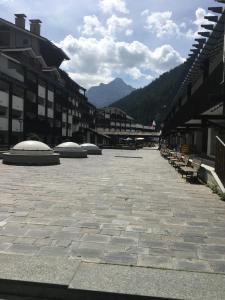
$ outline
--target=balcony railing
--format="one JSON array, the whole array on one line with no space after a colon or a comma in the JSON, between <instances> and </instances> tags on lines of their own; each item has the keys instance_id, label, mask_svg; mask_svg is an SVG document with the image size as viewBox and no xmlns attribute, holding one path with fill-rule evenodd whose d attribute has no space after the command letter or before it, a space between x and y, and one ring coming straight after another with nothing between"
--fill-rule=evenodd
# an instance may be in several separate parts
<instances>
[{"instance_id":1,"label":"balcony railing","mask_svg":"<svg viewBox=\"0 0 225 300\"><path fill-rule=\"evenodd\" d=\"M216 140L216 147L215 164L215 170L223 185L225 186L225 144L217 135Z\"/></svg>"}]
</instances>

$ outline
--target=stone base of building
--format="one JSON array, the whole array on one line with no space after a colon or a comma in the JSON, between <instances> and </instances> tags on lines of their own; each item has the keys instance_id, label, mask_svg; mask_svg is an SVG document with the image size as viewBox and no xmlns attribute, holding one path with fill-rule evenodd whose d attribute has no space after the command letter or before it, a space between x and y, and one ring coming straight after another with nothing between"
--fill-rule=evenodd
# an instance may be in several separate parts
<instances>
[{"instance_id":1,"label":"stone base of building","mask_svg":"<svg viewBox=\"0 0 225 300\"><path fill-rule=\"evenodd\" d=\"M88 155L102 155L102 149L88 149L87 151Z\"/></svg>"},{"instance_id":2,"label":"stone base of building","mask_svg":"<svg viewBox=\"0 0 225 300\"><path fill-rule=\"evenodd\" d=\"M39 156L25 155L13 154L7 153L3 153L3 161L1 161L5 164L12 165L17 165L26 166L24 165L33 166L40 166L55 165L60 164L59 155L60 154L43 155Z\"/></svg>"},{"instance_id":3,"label":"stone base of building","mask_svg":"<svg viewBox=\"0 0 225 300\"><path fill-rule=\"evenodd\" d=\"M62 151L64 152L58 151L54 151L59 154L61 158L87 158L87 151L83 150L82 152L68 151Z\"/></svg>"}]
</instances>

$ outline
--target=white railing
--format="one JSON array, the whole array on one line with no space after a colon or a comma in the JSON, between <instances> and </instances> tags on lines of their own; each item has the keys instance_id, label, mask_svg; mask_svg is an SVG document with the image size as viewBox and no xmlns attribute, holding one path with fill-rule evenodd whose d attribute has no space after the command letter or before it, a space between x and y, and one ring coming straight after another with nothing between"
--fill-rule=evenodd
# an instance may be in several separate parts
<instances>
[{"instance_id":1,"label":"white railing","mask_svg":"<svg viewBox=\"0 0 225 300\"><path fill-rule=\"evenodd\" d=\"M225 187L225 144L217 135L216 137L216 147L215 164L215 171L223 184Z\"/></svg>"},{"instance_id":2,"label":"white railing","mask_svg":"<svg viewBox=\"0 0 225 300\"><path fill-rule=\"evenodd\" d=\"M52 102L54 101L54 93L52 91L48 90L48 100Z\"/></svg>"},{"instance_id":3,"label":"white railing","mask_svg":"<svg viewBox=\"0 0 225 300\"><path fill-rule=\"evenodd\" d=\"M15 119L13 119L12 122L12 131L15 132L21 132L22 134L23 130L23 121L21 120L22 121Z\"/></svg>"},{"instance_id":4,"label":"white railing","mask_svg":"<svg viewBox=\"0 0 225 300\"><path fill-rule=\"evenodd\" d=\"M43 116L45 116L45 107L41 105L38 105L38 115Z\"/></svg>"},{"instance_id":5,"label":"white railing","mask_svg":"<svg viewBox=\"0 0 225 300\"><path fill-rule=\"evenodd\" d=\"M8 129L8 118L0 117L0 130L3 131L7 131Z\"/></svg>"},{"instance_id":6,"label":"white railing","mask_svg":"<svg viewBox=\"0 0 225 300\"><path fill-rule=\"evenodd\" d=\"M43 86L38 85L38 96L43 97L41 98L45 98L45 94L46 90Z\"/></svg>"},{"instance_id":7,"label":"white railing","mask_svg":"<svg viewBox=\"0 0 225 300\"><path fill-rule=\"evenodd\" d=\"M48 109L48 116L49 118L53 118L53 109Z\"/></svg>"},{"instance_id":8,"label":"white railing","mask_svg":"<svg viewBox=\"0 0 225 300\"><path fill-rule=\"evenodd\" d=\"M12 108L20 111L23 111L23 108L24 104L23 106L24 102L24 99L20 97L13 95L12 102Z\"/></svg>"}]
</instances>

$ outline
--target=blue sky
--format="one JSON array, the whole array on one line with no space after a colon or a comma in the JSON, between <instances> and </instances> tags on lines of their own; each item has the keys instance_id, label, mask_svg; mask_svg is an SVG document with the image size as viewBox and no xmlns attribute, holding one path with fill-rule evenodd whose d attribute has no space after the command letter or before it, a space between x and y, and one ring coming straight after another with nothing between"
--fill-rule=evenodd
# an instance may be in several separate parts
<instances>
[{"instance_id":1,"label":"blue sky","mask_svg":"<svg viewBox=\"0 0 225 300\"><path fill-rule=\"evenodd\" d=\"M120 77L135 87L144 86L164 72L183 62L187 56L202 23L205 22L204 15L211 13L206 9L210 6L220 6L213 0L197 0L193 1L179 0L68 0L64 1L58 0L0 0L0 16L14 23L14 13L25 13L28 19L37 18L43 20L41 34L53 41L67 52L71 60L61 65L70 75L77 82L87 88L102 82L106 83L116 77ZM29 23L27 19L27 26L29 28Z\"/></svg>"}]
</instances>

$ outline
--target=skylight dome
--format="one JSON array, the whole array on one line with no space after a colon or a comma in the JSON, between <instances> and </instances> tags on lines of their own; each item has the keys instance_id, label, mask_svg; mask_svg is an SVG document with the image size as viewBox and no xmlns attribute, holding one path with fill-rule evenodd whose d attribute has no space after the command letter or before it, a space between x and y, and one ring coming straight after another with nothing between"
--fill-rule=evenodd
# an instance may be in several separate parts
<instances>
[{"instance_id":1,"label":"skylight dome","mask_svg":"<svg viewBox=\"0 0 225 300\"><path fill-rule=\"evenodd\" d=\"M86 150L87 150L88 154L93 155L101 155L102 153L102 151L97 145L89 143L85 143L81 145L82 148Z\"/></svg>"},{"instance_id":2,"label":"skylight dome","mask_svg":"<svg viewBox=\"0 0 225 300\"><path fill-rule=\"evenodd\" d=\"M3 163L7 164L24 165L51 165L58 164L60 163L59 156L58 154L55 154L53 150L47 145L41 142L32 140L27 140L29 141L24 141L17 144L11 149L10 148L9 152L3 153Z\"/></svg>"},{"instance_id":3,"label":"skylight dome","mask_svg":"<svg viewBox=\"0 0 225 300\"><path fill-rule=\"evenodd\" d=\"M59 153L61 157L66 158L87 158L87 151L81 147L81 146L76 143L72 142L64 142L66 143L62 143L55 147L55 152Z\"/></svg>"}]
</instances>

